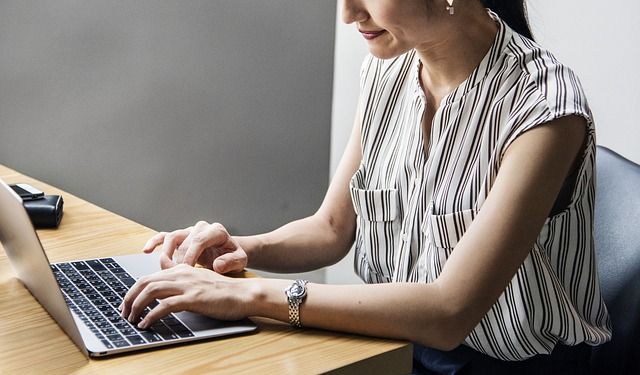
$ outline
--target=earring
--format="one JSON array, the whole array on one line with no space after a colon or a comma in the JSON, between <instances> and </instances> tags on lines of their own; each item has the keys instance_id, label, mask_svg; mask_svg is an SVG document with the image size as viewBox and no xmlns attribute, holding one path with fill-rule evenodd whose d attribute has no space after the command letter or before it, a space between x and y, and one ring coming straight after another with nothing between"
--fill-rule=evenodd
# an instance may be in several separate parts
<instances>
[{"instance_id":1,"label":"earring","mask_svg":"<svg viewBox=\"0 0 640 375\"><path fill-rule=\"evenodd\" d=\"M448 4L449 4L446 8L447 12L448 10L450 15L454 15L455 11L453 4L453 1L455 0L447 0Z\"/></svg>"}]
</instances>

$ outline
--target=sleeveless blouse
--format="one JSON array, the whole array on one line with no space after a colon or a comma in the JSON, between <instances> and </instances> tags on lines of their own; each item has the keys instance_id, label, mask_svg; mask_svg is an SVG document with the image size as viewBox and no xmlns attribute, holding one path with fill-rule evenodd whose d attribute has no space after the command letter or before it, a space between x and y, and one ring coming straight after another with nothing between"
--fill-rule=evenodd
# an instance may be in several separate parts
<instances>
[{"instance_id":1,"label":"sleeveless blouse","mask_svg":"<svg viewBox=\"0 0 640 375\"><path fill-rule=\"evenodd\" d=\"M436 280L448 258L481 208L496 178L505 151L516 138L529 129L567 115L578 115L588 120L586 145L566 209L547 219L529 254L497 301L465 340L464 345L501 360L520 360L551 352L556 344L574 345L583 342L592 345L604 343L611 338L610 320L600 292L594 256L593 222L595 151L595 131L591 113L581 86L575 74L534 42L516 33L494 13L488 12L500 27L492 46L479 65L465 81L443 99L434 116L428 144L424 144L421 124L426 100L419 81L420 62L415 50L388 61L367 56L361 70L362 162L350 183L351 196L357 216L355 271L367 283L407 282L428 283Z\"/></svg>"}]
</instances>

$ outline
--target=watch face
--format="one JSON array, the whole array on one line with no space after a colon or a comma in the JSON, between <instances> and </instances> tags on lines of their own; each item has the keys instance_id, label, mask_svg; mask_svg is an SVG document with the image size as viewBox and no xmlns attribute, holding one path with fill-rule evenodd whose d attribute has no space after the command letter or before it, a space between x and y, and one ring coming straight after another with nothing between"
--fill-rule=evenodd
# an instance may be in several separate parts
<instances>
[{"instance_id":1,"label":"watch face","mask_svg":"<svg viewBox=\"0 0 640 375\"><path fill-rule=\"evenodd\" d=\"M290 286L287 290L287 296L294 299L298 299L303 298L306 294L306 289L305 284L307 283L302 283L296 282Z\"/></svg>"},{"instance_id":2,"label":"watch face","mask_svg":"<svg viewBox=\"0 0 640 375\"><path fill-rule=\"evenodd\" d=\"M293 284L289 290L292 297L301 297L304 293L304 288L302 285L295 283L297 284Z\"/></svg>"}]
</instances>

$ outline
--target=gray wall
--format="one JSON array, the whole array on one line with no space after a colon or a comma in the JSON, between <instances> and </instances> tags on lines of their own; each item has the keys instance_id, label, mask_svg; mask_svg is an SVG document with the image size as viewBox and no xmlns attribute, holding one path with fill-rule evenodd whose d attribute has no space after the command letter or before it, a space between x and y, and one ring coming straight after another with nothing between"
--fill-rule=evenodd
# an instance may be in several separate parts
<instances>
[{"instance_id":1,"label":"gray wall","mask_svg":"<svg viewBox=\"0 0 640 375\"><path fill-rule=\"evenodd\" d=\"M295 218L313 213L320 203L328 183L330 141L335 1L303 0L97 1L38 1L0 0L0 163L27 173L158 230L188 226L198 219L215 220L226 224L234 233L250 233L269 230Z\"/></svg>"}]
</instances>

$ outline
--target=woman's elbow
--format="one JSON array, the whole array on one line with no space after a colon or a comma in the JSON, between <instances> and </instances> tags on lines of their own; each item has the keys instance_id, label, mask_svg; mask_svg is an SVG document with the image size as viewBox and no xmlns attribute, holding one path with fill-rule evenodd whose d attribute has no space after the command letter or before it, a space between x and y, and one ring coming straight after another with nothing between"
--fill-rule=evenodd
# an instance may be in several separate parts
<instances>
[{"instance_id":1,"label":"woman's elbow","mask_svg":"<svg viewBox=\"0 0 640 375\"><path fill-rule=\"evenodd\" d=\"M468 333L451 332L444 335L434 347L436 349L444 351L450 351L456 348L462 344L468 335Z\"/></svg>"},{"instance_id":2,"label":"woman's elbow","mask_svg":"<svg viewBox=\"0 0 640 375\"><path fill-rule=\"evenodd\" d=\"M325 212L319 211L313 215L313 218L324 233L324 237L328 247L338 249L338 251L342 256L336 260L336 262L340 260L344 254L348 252L354 242L355 236L355 220L351 221L342 219L340 220Z\"/></svg>"},{"instance_id":3,"label":"woman's elbow","mask_svg":"<svg viewBox=\"0 0 640 375\"><path fill-rule=\"evenodd\" d=\"M414 341L424 346L444 351L450 351L456 348L462 344L470 332L470 330L462 330L454 325L447 324L438 328L434 331L424 332Z\"/></svg>"},{"instance_id":4,"label":"woman's elbow","mask_svg":"<svg viewBox=\"0 0 640 375\"><path fill-rule=\"evenodd\" d=\"M438 311L439 318L429 324L424 324L423 327L429 327L419 331L419 336L415 341L425 346L444 351L450 351L461 345L469 335L477 324L474 320L469 318L472 314L471 310L462 305L457 306L449 301L449 303L443 303L439 312Z\"/></svg>"}]
</instances>

